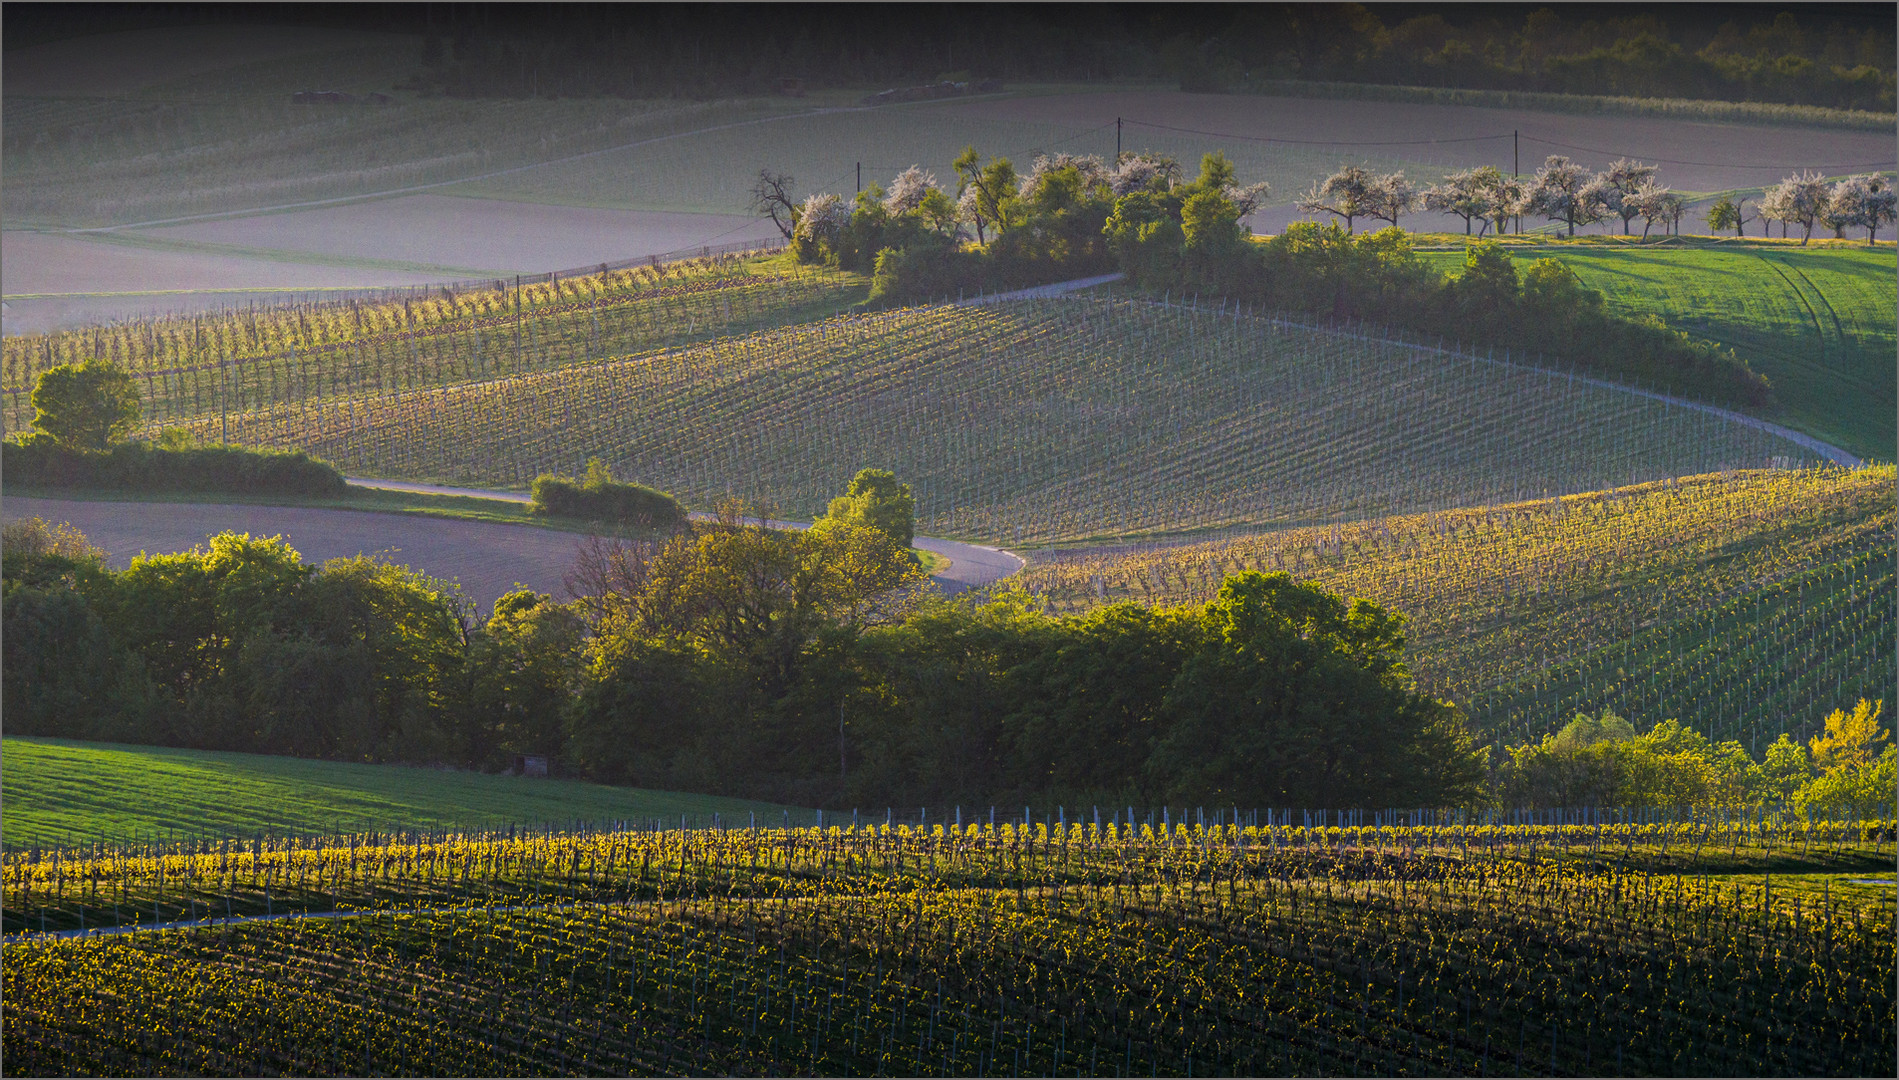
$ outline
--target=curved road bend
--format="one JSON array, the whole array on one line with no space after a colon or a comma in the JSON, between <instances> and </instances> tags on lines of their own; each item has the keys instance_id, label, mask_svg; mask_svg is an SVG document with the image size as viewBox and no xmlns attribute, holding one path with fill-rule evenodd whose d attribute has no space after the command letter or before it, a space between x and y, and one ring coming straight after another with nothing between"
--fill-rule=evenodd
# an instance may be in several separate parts
<instances>
[{"instance_id":1,"label":"curved road bend","mask_svg":"<svg viewBox=\"0 0 1899 1080\"><path fill-rule=\"evenodd\" d=\"M998 548L917 535L913 545L949 560L950 564L932 578L945 593L954 593L991 584L1020 571L1026 563L1021 557ZM522 503L529 502L529 497L523 493L349 477L350 485L416 493L485 498ZM809 522L769 520L767 525L781 529L801 529L809 527ZM698 520L711 520L715 515L696 512L693 517Z\"/></svg>"},{"instance_id":2,"label":"curved road bend","mask_svg":"<svg viewBox=\"0 0 1899 1080\"><path fill-rule=\"evenodd\" d=\"M110 564L123 568L136 553L189 550L216 533L228 530L264 536L283 534L306 560L314 561L376 553L444 579L459 581L467 595L485 609L517 583L544 593L562 596L580 541L574 534L528 526L354 510L206 503L200 504L62 500L7 496L0 513L7 521L34 516L71 523L110 555ZM986 585L1020 571L1022 559L998 549L918 536L915 545L951 560L933 579L946 594ZM524 495L393 482L351 480L360 486L527 501ZM772 522L777 527L804 527L806 523Z\"/></svg>"}]
</instances>

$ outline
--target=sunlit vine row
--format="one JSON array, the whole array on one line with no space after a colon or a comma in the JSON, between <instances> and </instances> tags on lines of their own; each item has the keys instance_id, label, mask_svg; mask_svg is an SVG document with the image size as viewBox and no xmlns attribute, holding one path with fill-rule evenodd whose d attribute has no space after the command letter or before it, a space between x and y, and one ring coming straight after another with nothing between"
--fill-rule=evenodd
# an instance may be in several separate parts
<instances>
[{"instance_id":1,"label":"sunlit vine row","mask_svg":"<svg viewBox=\"0 0 1899 1080\"><path fill-rule=\"evenodd\" d=\"M1838 701L1860 694L1881 698L1894 683L1893 467L1846 470L1828 466L1809 470L1756 470L1703 475L1561 498L1276 531L1232 539L1143 550L1114 549L1040 554L1016 581L1056 611L1079 611L1105 602L1184 603L1209 600L1226 575L1244 570L1282 570L1348 595L1365 596L1410 615L1407 662L1424 688L1463 704L1483 731L1498 738L1542 734L1578 711L1612 707L1649 722L1672 716L1718 738L1773 740L1781 731L1806 732Z\"/></svg>"},{"instance_id":2,"label":"sunlit vine row","mask_svg":"<svg viewBox=\"0 0 1899 1080\"><path fill-rule=\"evenodd\" d=\"M1877 1073L1894 1037L1892 896L1679 866L1671 872L1618 859L1617 844L1668 838L1700 855L1710 841L1831 842L1865 860L1890 859L1891 843L1862 829L1712 821L1658 824L1271 826L961 828L793 831L760 842L755 833L649 834L643 845L680 854L674 892L634 899L610 888L521 904L234 922L206 927L69 937L17 935L4 947L4 1051L14 1074L781 1073L950 1075L1407 1073L1847 1075ZM624 836L494 840L526 875L575 882ZM743 877L751 859L786 873Z\"/></svg>"},{"instance_id":3,"label":"sunlit vine row","mask_svg":"<svg viewBox=\"0 0 1899 1080\"><path fill-rule=\"evenodd\" d=\"M551 280L472 291L423 293L397 300L313 303L164 318L9 338L0 343L1 385L9 430L23 429L31 420L30 392L40 373L56 364L97 358L111 361L133 374L140 389L146 427L152 430L193 417L368 396L585 363L832 313L856 299L863 287L845 275L772 263L769 269L733 256Z\"/></svg>"}]
</instances>

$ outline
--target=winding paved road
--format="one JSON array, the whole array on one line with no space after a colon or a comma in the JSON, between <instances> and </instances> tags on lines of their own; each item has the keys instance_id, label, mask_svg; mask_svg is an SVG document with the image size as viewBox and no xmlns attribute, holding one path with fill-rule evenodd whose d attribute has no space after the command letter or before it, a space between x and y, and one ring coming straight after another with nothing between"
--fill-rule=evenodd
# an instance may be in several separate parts
<instances>
[{"instance_id":1,"label":"winding paved road","mask_svg":"<svg viewBox=\"0 0 1899 1080\"><path fill-rule=\"evenodd\" d=\"M372 553L461 584L464 593L485 609L517 583L554 596L566 596L565 578L572 569L581 539L574 534L535 527L383 512L232 504L61 500L7 496L0 510L6 521L35 516L56 522L70 522L107 553L111 564L122 569L136 553L188 550L227 529L261 536L283 534L308 562ZM999 549L919 536L915 545L951 560L933 579L946 594L993 583L1022 569L1023 559ZM522 494L374 480L352 480L352 485L527 502ZM771 522L776 527L803 528L809 523Z\"/></svg>"},{"instance_id":2,"label":"winding paved road","mask_svg":"<svg viewBox=\"0 0 1899 1080\"><path fill-rule=\"evenodd\" d=\"M1026 564L1021 557L998 548L964 543L918 535L914 540L914 546L948 559L951 564L932 577L947 594L994 583L1019 571ZM529 502L529 497L522 493L483 489L471 489L429 484L358 478L350 478L348 482L356 486L417 493L486 498L521 503ZM809 522L768 520L767 524L774 528L787 529L809 528ZM696 512L693 517L698 520L712 520L715 515Z\"/></svg>"}]
</instances>

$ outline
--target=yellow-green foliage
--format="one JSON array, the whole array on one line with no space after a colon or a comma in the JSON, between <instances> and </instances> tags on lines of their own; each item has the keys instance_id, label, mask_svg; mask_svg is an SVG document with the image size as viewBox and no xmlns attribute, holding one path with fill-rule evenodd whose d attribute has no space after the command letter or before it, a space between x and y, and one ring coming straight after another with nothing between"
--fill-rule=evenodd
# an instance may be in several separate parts
<instances>
[{"instance_id":1,"label":"yellow-green foliage","mask_svg":"<svg viewBox=\"0 0 1899 1080\"><path fill-rule=\"evenodd\" d=\"M1075 552L1036 559L1018 581L1057 610L1076 610L1119 599L1172 604L1206 599L1225 575L1244 569L1284 570L1346 595L1362 595L1409 615L1408 664L1423 688L1463 705L1480 731L1515 741L1552 731L1568 717L1606 707L1646 724L1673 717L1715 739L1741 739L1755 755L1782 730L1805 737L1836 702L1863 693L1876 696L1894 683L1893 468L1755 471L1705 475L1568 497L1289 530L1148 551Z\"/></svg>"},{"instance_id":2,"label":"yellow-green foliage","mask_svg":"<svg viewBox=\"0 0 1899 1080\"><path fill-rule=\"evenodd\" d=\"M81 906L99 923L212 916L205 928L62 939L17 933L4 948L4 1047L10 1071L24 1074L541 1073L1104 1074L1484 1073L1877 1073L1893 1039L1892 892L1821 880L1722 872L1736 850L1821 848L1837 870L1890 861L1892 846L1860 829L1709 817L1692 823L1571 825L1185 826L1003 825L631 833L414 842L354 836L319 845L231 844L168 854L6 859L8 926L72 926ZM231 895L237 910L371 911L353 916L217 924ZM1669 847L1688 874L1651 873Z\"/></svg>"}]
</instances>

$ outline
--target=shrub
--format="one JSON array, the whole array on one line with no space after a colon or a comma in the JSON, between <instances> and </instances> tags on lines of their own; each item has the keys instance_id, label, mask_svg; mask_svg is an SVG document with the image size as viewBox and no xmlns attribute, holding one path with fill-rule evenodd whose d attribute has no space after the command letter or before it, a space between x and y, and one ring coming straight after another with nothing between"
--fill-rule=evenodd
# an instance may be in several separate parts
<instances>
[{"instance_id":1,"label":"shrub","mask_svg":"<svg viewBox=\"0 0 1899 1080\"><path fill-rule=\"evenodd\" d=\"M0 467L9 483L27 487L326 496L340 495L347 489L345 478L334 466L301 452L219 445L183 448L154 447L143 443L122 443L102 452L70 449L50 438L30 438L0 443Z\"/></svg>"},{"instance_id":2,"label":"shrub","mask_svg":"<svg viewBox=\"0 0 1899 1080\"><path fill-rule=\"evenodd\" d=\"M538 476L531 487L531 513L667 529L675 528L686 519L685 511L671 495L643 485L613 481L602 461L597 458L590 460L587 476L578 482L550 474Z\"/></svg>"}]
</instances>

